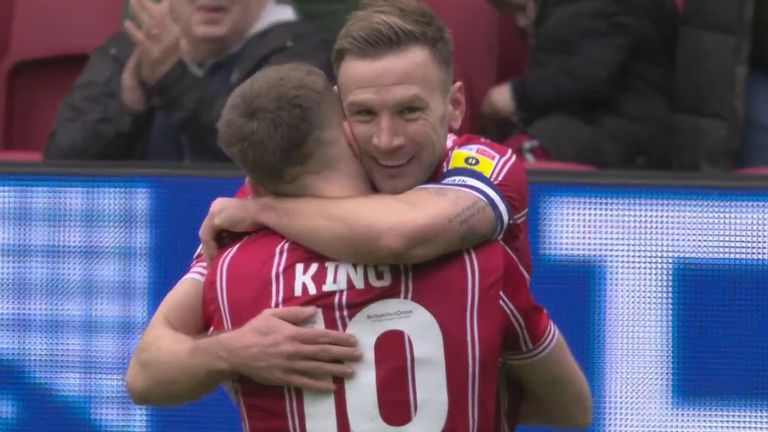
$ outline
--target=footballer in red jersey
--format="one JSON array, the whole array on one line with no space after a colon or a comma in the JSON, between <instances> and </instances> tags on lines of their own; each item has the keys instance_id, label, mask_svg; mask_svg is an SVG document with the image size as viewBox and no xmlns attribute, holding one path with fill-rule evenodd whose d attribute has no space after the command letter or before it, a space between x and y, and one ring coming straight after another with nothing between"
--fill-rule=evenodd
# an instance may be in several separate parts
<instances>
[{"instance_id":1,"label":"footballer in red jersey","mask_svg":"<svg viewBox=\"0 0 768 432\"><path fill-rule=\"evenodd\" d=\"M336 393L321 394L288 387L265 386L239 378L234 386L246 431L380 431L396 429L406 431L500 431L501 415L497 401L501 354L533 359L544 354L556 339L557 331L545 312L529 295L525 272L498 241L419 265L367 265L342 263L324 258L270 231L260 231L244 239L219 256L206 279L203 298L204 321L215 332L240 327L264 309L315 304L319 309L314 326L345 331L357 336L364 360L354 365L355 377L337 383Z\"/></svg>"}]
</instances>

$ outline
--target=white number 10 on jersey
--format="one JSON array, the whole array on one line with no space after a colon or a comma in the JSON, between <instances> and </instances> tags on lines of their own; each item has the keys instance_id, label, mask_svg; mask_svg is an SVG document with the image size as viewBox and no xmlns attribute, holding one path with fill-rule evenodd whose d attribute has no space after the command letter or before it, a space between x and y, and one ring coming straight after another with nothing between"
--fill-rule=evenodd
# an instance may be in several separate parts
<instances>
[{"instance_id":1,"label":"white number 10 on jersey","mask_svg":"<svg viewBox=\"0 0 768 432\"><path fill-rule=\"evenodd\" d=\"M371 304L360 311L349 323L347 331L357 337L364 359L355 365L355 376L345 381L346 404L351 430L355 432L385 432L389 431L408 432L439 432L444 427L448 408L448 399L443 341L442 333L436 320L427 310L413 301L401 299L385 299ZM374 348L377 338L391 329L404 332L411 340L414 357L414 376L417 411L409 423L401 426L393 426L385 423L379 411ZM333 394L304 391L304 407L307 432L326 432L338 430L335 405ZM385 316L389 312L404 309L413 311L406 319L396 319L368 320L369 315ZM313 327L326 328L321 313Z\"/></svg>"}]
</instances>

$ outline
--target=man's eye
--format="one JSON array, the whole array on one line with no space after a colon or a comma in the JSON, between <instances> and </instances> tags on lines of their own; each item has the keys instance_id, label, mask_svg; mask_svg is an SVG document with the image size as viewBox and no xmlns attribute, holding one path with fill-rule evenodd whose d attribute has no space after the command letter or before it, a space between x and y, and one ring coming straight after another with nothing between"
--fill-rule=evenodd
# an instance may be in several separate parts
<instances>
[{"instance_id":1,"label":"man's eye","mask_svg":"<svg viewBox=\"0 0 768 432\"><path fill-rule=\"evenodd\" d=\"M402 116L408 117L412 117L422 113L423 111L422 107L416 106L410 106L402 108L400 112Z\"/></svg>"},{"instance_id":2,"label":"man's eye","mask_svg":"<svg viewBox=\"0 0 768 432\"><path fill-rule=\"evenodd\" d=\"M356 118L371 118L376 114L371 110L357 110L352 113L352 116Z\"/></svg>"}]
</instances>

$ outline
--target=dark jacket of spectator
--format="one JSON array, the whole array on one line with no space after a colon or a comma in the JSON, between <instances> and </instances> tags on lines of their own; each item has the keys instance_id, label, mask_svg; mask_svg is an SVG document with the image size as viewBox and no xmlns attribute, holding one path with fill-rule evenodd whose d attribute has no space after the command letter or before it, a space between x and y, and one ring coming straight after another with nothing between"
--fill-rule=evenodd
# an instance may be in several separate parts
<instances>
[{"instance_id":1,"label":"dark jacket of spectator","mask_svg":"<svg viewBox=\"0 0 768 432\"><path fill-rule=\"evenodd\" d=\"M534 25L534 44L529 71L513 83L513 93L520 119L553 159L594 165L610 168L641 166L666 169L671 163L667 149L673 133L671 103L674 58L676 15L672 0L542 0L537 3L536 19Z\"/></svg>"},{"instance_id":2,"label":"dark jacket of spectator","mask_svg":"<svg viewBox=\"0 0 768 432\"><path fill-rule=\"evenodd\" d=\"M754 18L752 22L752 39L753 43L752 48L752 65L762 70L768 72L768 4L765 0L755 1L754 8Z\"/></svg>"},{"instance_id":3,"label":"dark jacket of spectator","mask_svg":"<svg viewBox=\"0 0 768 432\"><path fill-rule=\"evenodd\" d=\"M134 115L121 102L121 73L135 46L125 32L120 32L113 36L92 55L85 69L59 110L45 153L45 159L112 160L126 159L207 162L221 162L229 160L218 147L216 125L227 97L236 86L265 66L295 61L303 62L321 68L332 78L333 72L330 57L330 42L306 21L282 22L253 35L233 54L209 67L202 77L184 62L179 62L154 85L147 89L151 108L146 112ZM159 151L150 147L151 133L169 136L168 141L179 141ZM155 121L162 121L169 127L152 128Z\"/></svg>"},{"instance_id":4,"label":"dark jacket of spectator","mask_svg":"<svg viewBox=\"0 0 768 432\"><path fill-rule=\"evenodd\" d=\"M707 171L731 170L736 164L742 139L745 80L748 73L753 20L757 23L766 18L753 15L755 2L751 0L686 0L681 14L677 52L675 94L677 133L677 164L684 169ZM756 49L756 61L762 56Z\"/></svg>"}]
</instances>

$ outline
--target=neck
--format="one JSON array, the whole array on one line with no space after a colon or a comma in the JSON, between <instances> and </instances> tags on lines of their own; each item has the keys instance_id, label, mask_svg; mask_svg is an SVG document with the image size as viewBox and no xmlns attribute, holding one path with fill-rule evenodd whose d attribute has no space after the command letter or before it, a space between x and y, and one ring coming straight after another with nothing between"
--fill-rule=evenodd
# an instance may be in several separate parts
<instances>
[{"instance_id":1,"label":"neck","mask_svg":"<svg viewBox=\"0 0 768 432\"><path fill-rule=\"evenodd\" d=\"M348 198L368 195L372 193L372 187L369 181L363 172L361 176L352 175L348 170L335 170L324 175L312 176L306 176L306 186L303 188L306 192L306 196L322 198ZM357 179L353 180L354 177L358 177Z\"/></svg>"},{"instance_id":2,"label":"neck","mask_svg":"<svg viewBox=\"0 0 768 432\"><path fill-rule=\"evenodd\" d=\"M373 188L367 175L359 161L347 147L345 142L343 151L329 151L326 157L320 157L315 169L309 168L300 180L302 195L307 196L327 198L347 198L368 195L373 192Z\"/></svg>"},{"instance_id":3,"label":"neck","mask_svg":"<svg viewBox=\"0 0 768 432\"><path fill-rule=\"evenodd\" d=\"M185 57L195 63L200 64L206 64L220 59L228 55L237 44L238 43L228 40L217 40L198 43L189 43L187 51L186 49Z\"/></svg>"},{"instance_id":4,"label":"neck","mask_svg":"<svg viewBox=\"0 0 768 432\"><path fill-rule=\"evenodd\" d=\"M290 188L298 195L325 198L347 198L368 195L373 192L373 187L363 167L358 159L350 149L342 133L340 133L325 138L336 144L325 146L321 153L305 166L302 177Z\"/></svg>"}]
</instances>

